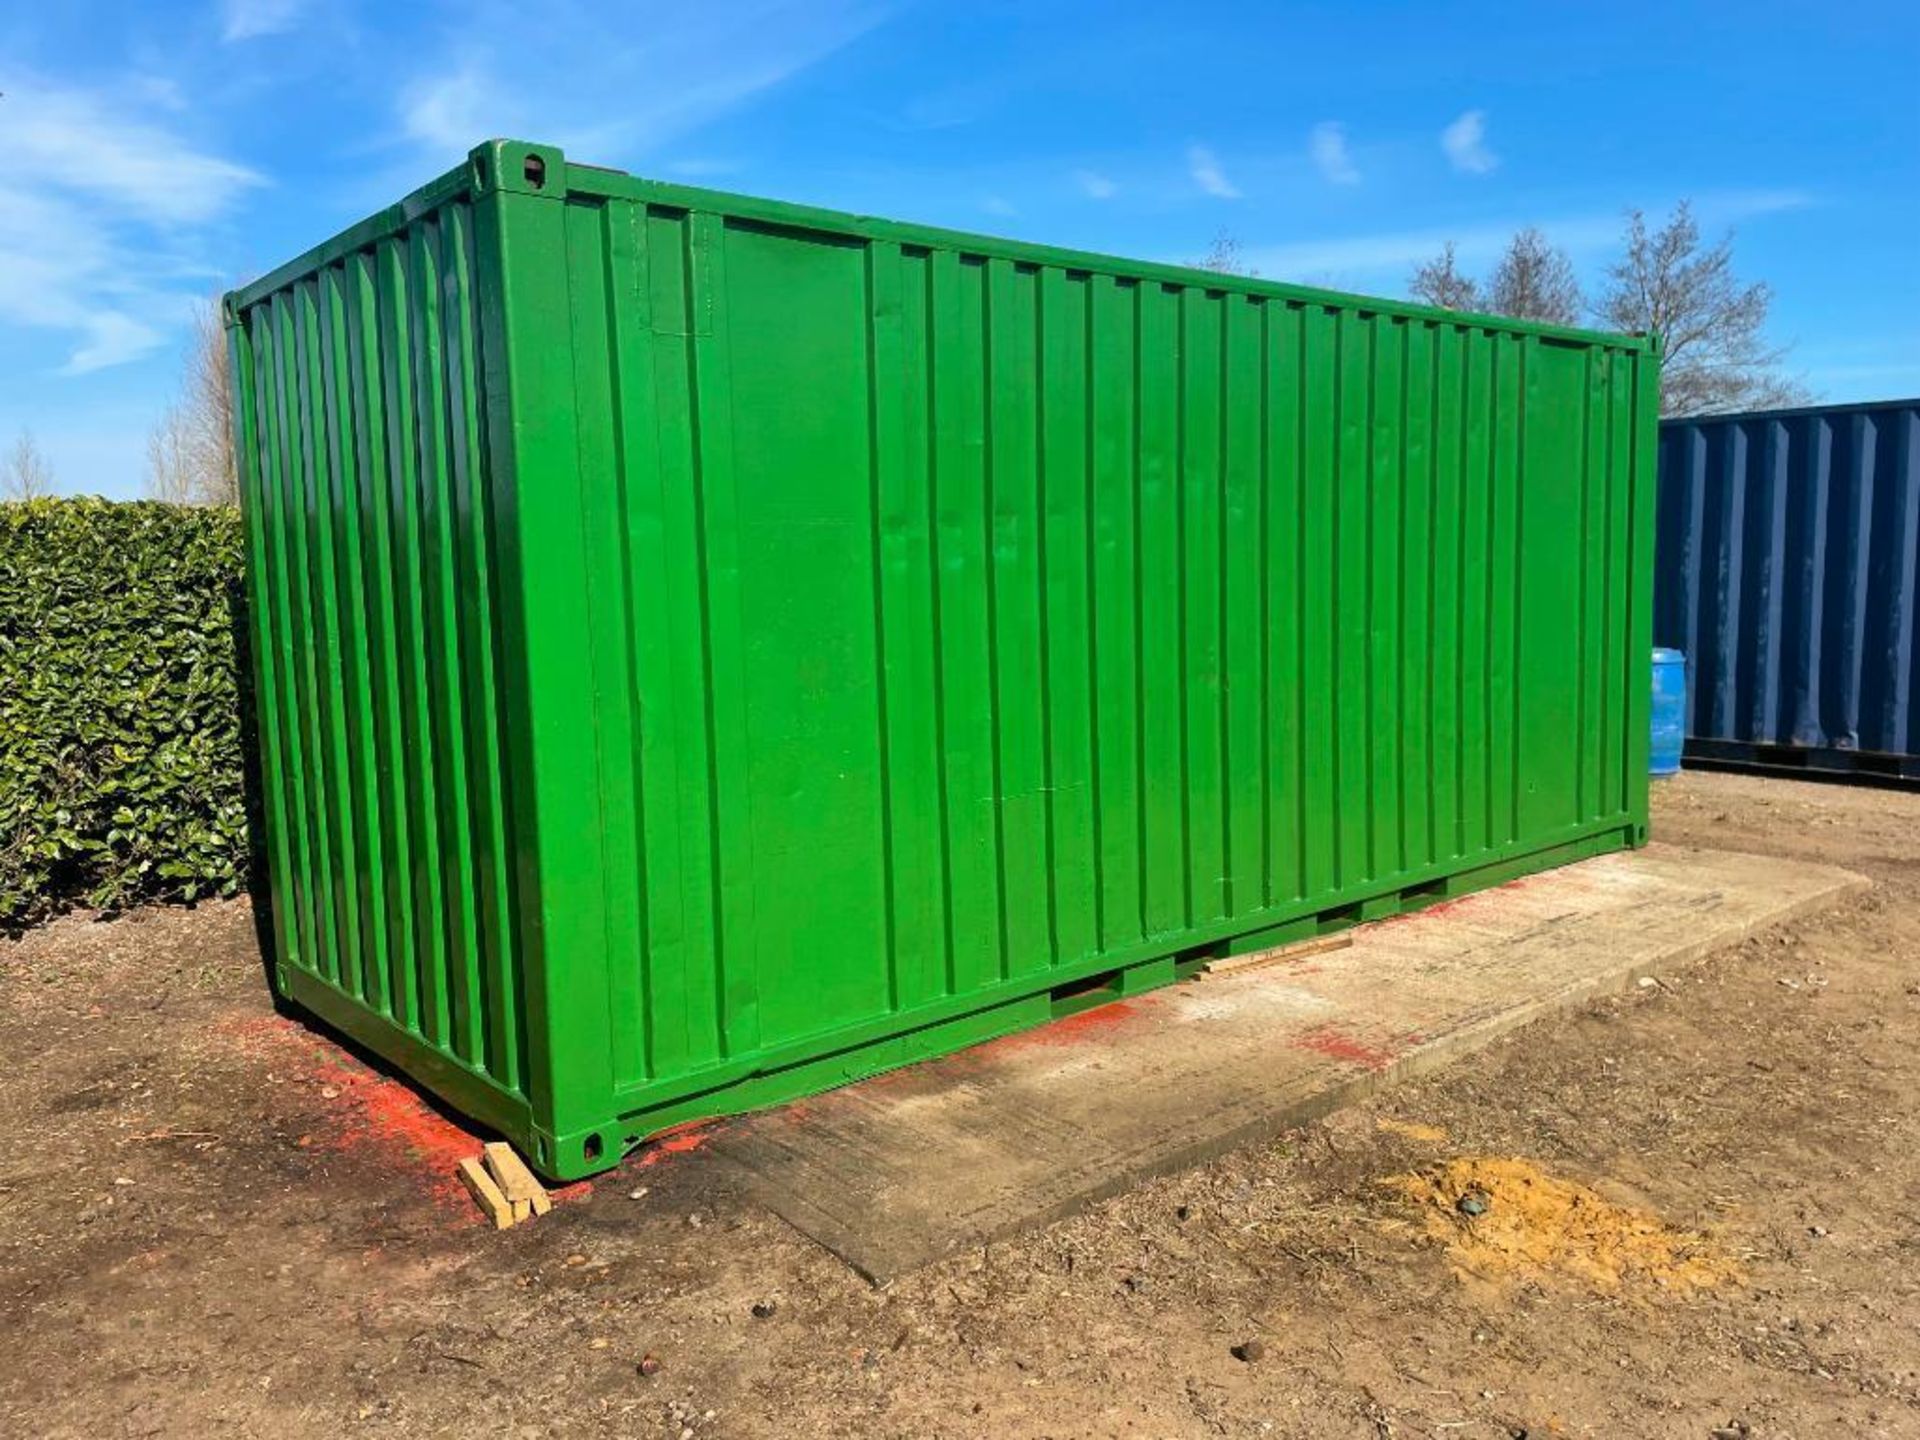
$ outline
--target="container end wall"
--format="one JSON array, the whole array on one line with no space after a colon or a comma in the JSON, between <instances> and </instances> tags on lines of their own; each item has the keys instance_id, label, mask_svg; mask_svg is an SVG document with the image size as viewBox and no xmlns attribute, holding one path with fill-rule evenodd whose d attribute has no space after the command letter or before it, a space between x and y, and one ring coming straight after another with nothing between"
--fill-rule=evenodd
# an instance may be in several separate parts
<instances>
[{"instance_id":1,"label":"container end wall","mask_svg":"<svg viewBox=\"0 0 1920 1440\"><path fill-rule=\"evenodd\" d=\"M385 1054L396 1054L467 1108L505 1127L524 1119L528 1058L512 839L497 597L498 537L487 420L475 208L457 175L430 186L431 207L396 207L313 258L228 299L255 658L280 989Z\"/></svg>"}]
</instances>

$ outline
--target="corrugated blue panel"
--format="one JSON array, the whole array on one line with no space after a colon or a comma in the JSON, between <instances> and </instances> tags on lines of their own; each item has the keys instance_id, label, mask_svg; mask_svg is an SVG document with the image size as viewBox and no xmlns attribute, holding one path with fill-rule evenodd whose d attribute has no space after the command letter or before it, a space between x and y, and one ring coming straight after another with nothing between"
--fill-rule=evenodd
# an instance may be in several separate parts
<instances>
[{"instance_id":1,"label":"corrugated blue panel","mask_svg":"<svg viewBox=\"0 0 1920 1440\"><path fill-rule=\"evenodd\" d=\"M1920 758L1920 724L1916 724L1916 575L1920 570L1920 399L1668 421L1661 426L1655 642L1685 652L1691 671L1689 744L1733 744Z\"/></svg>"}]
</instances>

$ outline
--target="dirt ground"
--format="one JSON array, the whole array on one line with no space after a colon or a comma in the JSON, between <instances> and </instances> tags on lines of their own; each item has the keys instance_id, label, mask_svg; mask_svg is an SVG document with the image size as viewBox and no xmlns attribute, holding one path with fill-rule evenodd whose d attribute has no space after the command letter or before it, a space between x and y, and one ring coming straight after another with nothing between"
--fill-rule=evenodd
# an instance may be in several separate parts
<instances>
[{"instance_id":1,"label":"dirt ground","mask_svg":"<svg viewBox=\"0 0 1920 1440\"><path fill-rule=\"evenodd\" d=\"M768 1436L1756 1437L1920 1436L1920 794L1691 774L1656 790L1659 838L1835 862L1871 876L1873 891L1612 1000L1534 1025L1420 1083L1189 1173L1155 1181L1046 1230L873 1289L794 1231L731 1195L699 1149L643 1157L566 1195L552 1215L504 1234L480 1227L448 1176L468 1140L404 1089L271 1011L244 903L62 923L0 948L0 1335L0 1435L400 1435Z\"/></svg>"}]
</instances>

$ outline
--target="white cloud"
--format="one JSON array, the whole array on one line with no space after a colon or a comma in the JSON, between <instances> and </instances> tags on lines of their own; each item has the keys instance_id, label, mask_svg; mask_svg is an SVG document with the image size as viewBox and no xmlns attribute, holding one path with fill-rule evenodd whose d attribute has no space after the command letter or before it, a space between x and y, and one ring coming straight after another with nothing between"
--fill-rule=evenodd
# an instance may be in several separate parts
<instances>
[{"instance_id":1,"label":"white cloud","mask_svg":"<svg viewBox=\"0 0 1920 1440\"><path fill-rule=\"evenodd\" d=\"M1708 192L1699 196L1692 205L1696 217L1705 228L1731 224L1741 219L1809 207L1820 203L1818 196L1797 188Z\"/></svg>"},{"instance_id":2,"label":"white cloud","mask_svg":"<svg viewBox=\"0 0 1920 1440\"><path fill-rule=\"evenodd\" d=\"M296 26L307 0L225 0L222 39L229 43L287 31Z\"/></svg>"},{"instance_id":3,"label":"white cloud","mask_svg":"<svg viewBox=\"0 0 1920 1440\"><path fill-rule=\"evenodd\" d=\"M157 74L135 74L126 81L128 93L141 101L172 112L185 112L188 107L187 98L179 82L171 77Z\"/></svg>"},{"instance_id":4,"label":"white cloud","mask_svg":"<svg viewBox=\"0 0 1920 1440\"><path fill-rule=\"evenodd\" d=\"M0 111L0 151L9 157L0 188L0 322L49 330L70 337L72 347L61 373L83 374L134 360L161 346L211 277L195 255L195 231L224 214L243 193L263 181L243 166L198 149L167 128L105 94L47 85L31 77L7 76Z\"/></svg>"},{"instance_id":5,"label":"white cloud","mask_svg":"<svg viewBox=\"0 0 1920 1440\"><path fill-rule=\"evenodd\" d=\"M60 372L77 375L134 359L156 348L164 338L153 322L163 303L128 271L128 259L105 230L97 226L83 207L60 197L0 186L0 322L64 332L75 344Z\"/></svg>"},{"instance_id":6,"label":"white cloud","mask_svg":"<svg viewBox=\"0 0 1920 1440\"><path fill-rule=\"evenodd\" d=\"M163 127L119 110L98 94L13 80L5 84L6 100L0 107L0 153L5 153L8 178L86 194L129 217L157 224L186 224L207 220L227 208L240 192L262 180L245 167L196 150Z\"/></svg>"},{"instance_id":7,"label":"white cloud","mask_svg":"<svg viewBox=\"0 0 1920 1440\"><path fill-rule=\"evenodd\" d=\"M988 195L982 198L982 208L988 213L997 217L1010 217L1017 214L1016 208L1004 197L997 195Z\"/></svg>"},{"instance_id":8,"label":"white cloud","mask_svg":"<svg viewBox=\"0 0 1920 1440\"><path fill-rule=\"evenodd\" d=\"M1081 193L1088 198L1096 200L1105 200L1111 198L1117 193L1118 187L1114 181L1100 173L1084 169L1075 172L1073 178Z\"/></svg>"},{"instance_id":9,"label":"white cloud","mask_svg":"<svg viewBox=\"0 0 1920 1440\"><path fill-rule=\"evenodd\" d=\"M823 60L879 23L884 13L869 0L766 0L736 5L650 7L645 25L635 26L623 8L588 4L552 4L530 26L523 7L507 0L475 0L464 8L447 58L418 72L400 91L400 140L422 161L444 167L489 136L509 136L558 144L583 159L606 164L646 158L672 141L739 108ZM497 44L471 38L498 35Z\"/></svg>"},{"instance_id":10,"label":"white cloud","mask_svg":"<svg viewBox=\"0 0 1920 1440\"><path fill-rule=\"evenodd\" d=\"M1518 219L1449 229L1426 229L1364 234L1250 249L1244 259L1261 273L1283 279L1305 276L1372 276L1392 271L1397 277L1414 264L1432 257L1451 240L1461 265L1471 267L1490 262L1527 221ZM1616 213L1541 222L1549 240L1577 254L1610 243L1619 236L1622 220Z\"/></svg>"},{"instance_id":11,"label":"white cloud","mask_svg":"<svg viewBox=\"0 0 1920 1440\"><path fill-rule=\"evenodd\" d=\"M1559 216L1516 215L1459 226L1370 233L1247 248L1241 259L1261 274L1283 280L1324 279L1333 284L1377 283L1389 276L1396 291L1412 265L1433 257L1449 240L1455 244L1458 262L1471 270L1493 263L1517 231L1536 224L1552 243L1567 250L1576 262L1595 259L1615 250L1626 224L1622 210L1612 209ZM1694 201L1695 215L1708 233L1743 219L1798 208L1817 202L1804 192L1790 190L1704 191ZM1657 202L1648 207L1650 220L1658 220L1671 207Z\"/></svg>"},{"instance_id":12,"label":"white cloud","mask_svg":"<svg viewBox=\"0 0 1920 1440\"><path fill-rule=\"evenodd\" d=\"M153 326L118 311L103 311L86 316L82 325L83 340L59 372L66 375L82 375L138 359L159 347L164 341L165 335Z\"/></svg>"},{"instance_id":13,"label":"white cloud","mask_svg":"<svg viewBox=\"0 0 1920 1440\"><path fill-rule=\"evenodd\" d=\"M406 138L423 147L450 156L461 154L491 136L509 133L510 127L495 123L507 104L478 60L469 56L454 70L417 81L402 98L401 119Z\"/></svg>"},{"instance_id":14,"label":"white cloud","mask_svg":"<svg viewBox=\"0 0 1920 1440\"><path fill-rule=\"evenodd\" d=\"M1314 164L1329 182L1341 185L1354 185L1360 183L1361 175L1351 158L1344 125L1338 122L1328 121L1314 125L1309 138L1309 151Z\"/></svg>"},{"instance_id":15,"label":"white cloud","mask_svg":"<svg viewBox=\"0 0 1920 1440\"><path fill-rule=\"evenodd\" d=\"M1239 199L1242 193L1228 178L1214 153L1207 147L1197 144L1190 147L1188 154L1189 174L1196 185L1206 194L1220 199Z\"/></svg>"},{"instance_id":16,"label":"white cloud","mask_svg":"<svg viewBox=\"0 0 1920 1440\"><path fill-rule=\"evenodd\" d=\"M1464 113L1442 130L1440 138L1441 146L1455 170L1471 174L1487 174L1498 166L1499 160L1485 142L1486 111L1475 109Z\"/></svg>"}]
</instances>

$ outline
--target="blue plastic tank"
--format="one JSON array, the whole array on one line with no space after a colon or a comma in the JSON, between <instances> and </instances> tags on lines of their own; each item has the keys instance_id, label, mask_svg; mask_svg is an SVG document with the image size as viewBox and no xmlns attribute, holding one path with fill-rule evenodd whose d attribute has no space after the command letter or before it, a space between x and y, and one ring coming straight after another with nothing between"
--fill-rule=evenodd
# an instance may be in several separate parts
<instances>
[{"instance_id":1,"label":"blue plastic tank","mask_svg":"<svg viewBox=\"0 0 1920 1440\"><path fill-rule=\"evenodd\" d=\"M1656 777L1672 776L1680 771L1685 728L1686 700L1686 664L1684 655L1679 650L1657 647L1652 652L1652 687L1650 773Z\"/></svg>"}]
</instances>

